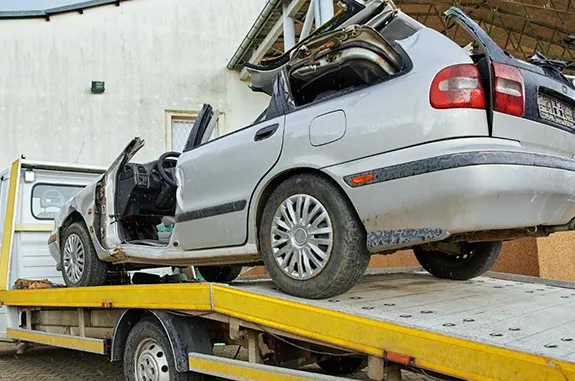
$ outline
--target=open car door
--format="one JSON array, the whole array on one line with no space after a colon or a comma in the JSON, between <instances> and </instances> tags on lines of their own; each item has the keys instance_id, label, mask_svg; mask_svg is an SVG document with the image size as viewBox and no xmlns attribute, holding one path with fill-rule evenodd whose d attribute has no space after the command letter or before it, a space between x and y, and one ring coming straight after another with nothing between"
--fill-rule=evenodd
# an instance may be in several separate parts
<instances>
[{"instance_id":1,"label":"open car door","mask_svg":"<svg viewBox=\"0 0 575 381\"><path fill-rule=\"evenodd\" d=\"M211 105L207 104L204 104L191 130L185 145L183 152L189 151L207 142L214 133L219 115L219 111L213 109Z\"/></svg>"},{"instance_id":2,"label":"open car door","mask_svg":"<svg viewBox=\"0 0 575 381\"><path fill-rule=\"evenodd\" d=\"M128 144L103 175L96 188L96 205L100 213L100 226L99 237L102 247L106 249L111 249L116 247L123 241L117 221L116 192L116 185L119 171L125 164L129 162L132 158L145 144L143 139L136 137Z\"/></svg>"}]
</instances>

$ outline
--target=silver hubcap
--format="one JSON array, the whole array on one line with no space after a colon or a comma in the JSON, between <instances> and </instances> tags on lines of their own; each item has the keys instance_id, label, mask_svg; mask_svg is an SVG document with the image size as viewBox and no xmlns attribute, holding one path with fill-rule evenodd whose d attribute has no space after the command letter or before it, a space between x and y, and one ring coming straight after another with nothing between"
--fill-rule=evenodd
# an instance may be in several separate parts
<instances>
[{"instance_id":1,"label":"silver hubcap","mask_svg":"<svg viewBox=\"0 0 575 381\"><path fill-rule=\"evenodd\" d=\"M164 350L155 340L148 338L140 343L136 351L134 365L135 363L135 373L137 381L169 381L169 367L167 357Z\"/></svg>"},{"instance_id":2,"label":"silver hubcap","mask_svg":"<svg viewBox=\"0 0 575 381\"><path fill-rule=\"evenodd\" d=\"M64 251L63 255L65 272L69 280L74 283L78 283L82 277L85 264L85 252L84 247L80 238L77 234L71 234L67 239L64 246Z\"/></svg>"},{"instance_id":3,"label":"silver hubcap","mask_svg":"<svg viewBox=\"0 0 575 381\"><path fill-rule=\"evenodd\" d=\"M282 270L293 279L304 280L314 277L321 272L329 260L333 245L333 229L331 220L325 207L314 197L303 194L298 194L288 198L280 205L275 214L272 225L271 234L271 242L275 260Z\"/></svg>"}]
</instances>

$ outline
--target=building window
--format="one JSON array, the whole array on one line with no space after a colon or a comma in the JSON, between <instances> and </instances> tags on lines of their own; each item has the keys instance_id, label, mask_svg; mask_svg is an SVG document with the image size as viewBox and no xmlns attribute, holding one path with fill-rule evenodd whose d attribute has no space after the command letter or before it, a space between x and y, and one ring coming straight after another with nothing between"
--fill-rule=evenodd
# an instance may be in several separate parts
<instances>
[{"instance_id":1,"label":"building window","mask_svg":"<svg viewBox=\"0 0 575 381\"><path fill-rule=\"evenodd\" d=\"M169 151L182 152L184 148L191 130L197 118L198 112L194 111L182 111L166 110L166 150ZM221 128L223 121L223 114L220 113L215 130L210 138L210 141L216 137L220 136Z\"/></svg>"},{"instance_id":2,"label":"building window","mask_svg":"<svg viewBox=\"0 0 575 381\"><path fill-rule=\"evenodd\" d=\"M173 118L171 124L171 130L172 140L170 149L173 151L182 152L185 146L187 139L195 121L190 119L179 119Z\"/></svg>"}]
</instances>

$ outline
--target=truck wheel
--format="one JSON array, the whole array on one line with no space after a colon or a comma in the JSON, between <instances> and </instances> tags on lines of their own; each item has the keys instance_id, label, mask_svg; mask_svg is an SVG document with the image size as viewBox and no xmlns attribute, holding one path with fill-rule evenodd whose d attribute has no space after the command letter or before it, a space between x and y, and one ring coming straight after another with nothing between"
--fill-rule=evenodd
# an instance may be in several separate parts
<instances>
[{"instance_id":1,"label":"truck wheel","mask_svg":"<svg viewBox=\"0 0 575 381\"><path fill-rule=\"evenodd\" d=\"M328 298L346 292L358 282L364 274L370 259L366 246L366 232L353 207L338 187L319 175L303 174L288 179L279 185L273 192L265 205L259 229L259 241L265 266L272 279L280 289L291 295L314 299Z\"/></svg>"},{"instance_id":2,"label":"truck wheel","mask_svg":"<svg viewBox=\"0 0 575 381\"><path fill-rule=\"evenodd\" d=\"M129 334L125 345L123 363L125 380L130 381L200 381L204 379L202 375L190 372L181 373L176 371L174 356L169 340L164 330L155 318L145 318L137 323L132 329Z\"/></svg>"},{"instance_id":3,"label":"truck wheel","mask_svg":"<svg viewBox=\"0 0 575 381\"><path fill-rule=\"evenodd\" d=\"M234 280L240 275L243 268L242 266L200 266L197 267L200 274L207 282L222 283L232 282Z\"/></svg>"},{"instance_id":4,"label":"truck wheel","mask_svg":"<svg viewBox=\"0 0 575 381\"><path fill-rule=\"evenodd\" d=\"M74 222L66 228L62 241L61 250L61 269L65 283L70 287L100 286L105 284L107 278L108 264L99 259L95 250L86 226L81 222Z\"/></svg>"},{"instance_id":5,"label":"truck wheel","mask_svg":"<svg viewBox=\"0 0 575 381\"><path fill-rule=\"evenodd\" d=\"M321 361L316 364L328 374L336 376L341 375L345 375L355 373L361 370L367 366L367 359L363 357L337 356L333 356L325 360Z\"/></svg>"},{"instance_id":6,"label":"truck wheel","mask_svg":"<svg viewBox=\"0 0 575 381\"><path fill-rule=\"evenodd\" d=\"M418 261L424 269L436 277L445 279L460 280L467 280L484 274L493 266L499 257L502 247L502 241L494 242L466 243L462 244L464 249L461 255L448 254L440 251L426 251L417 247L413 249L415 255Z\"/></svg>"}]
</instances>

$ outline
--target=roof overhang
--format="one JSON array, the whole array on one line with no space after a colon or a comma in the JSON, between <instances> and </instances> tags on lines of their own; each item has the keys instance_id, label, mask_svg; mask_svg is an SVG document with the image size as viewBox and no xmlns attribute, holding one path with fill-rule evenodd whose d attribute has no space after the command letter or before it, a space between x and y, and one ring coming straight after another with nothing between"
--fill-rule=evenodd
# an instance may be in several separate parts
<instances>
[{"instance_id":1,"label":"roof overhang","mask_svg":"<svg viewBox=\"0 0 575 381\"><path fill-rule=\"evenodd\" d=\"M537 52L543 53L546 57L565 61L571 64L566 73L575 73L575 0L469 0L462 3L455 0L397 0L396 4L407 14L425 25L448 35L456 41L464 37L464 31L451 24L446 23L442 13L452 6L456 6L463 10L477 22L503 48L517 58L526 60ZM242 70L245 63L259 63L263 60L281 55L284 50L283 23L283 12L284 4L289 4L291 12L290 17L294 20L296 37L298 38L304 26L307 11L311 2L321 0L292 0L285 3L281 0L269 0L228 64L230 70Z\"/></svg>"},{"instance_id":2,"label":"roof overhang","mask_svg":"<svg viewBox=\"0 0 575 381\"><path fill-rule=\"evenodd\" d=\"M0 11L0 19L16 19L39 18L43 18L50 22L50 17L60 14L74 12L82 14L84 10L91 8L107 5L113 5L119 6L121 2L127 1L129 0L90 0L69 5L41 10L15 11Z\"/></svg>"}]
</instances>

